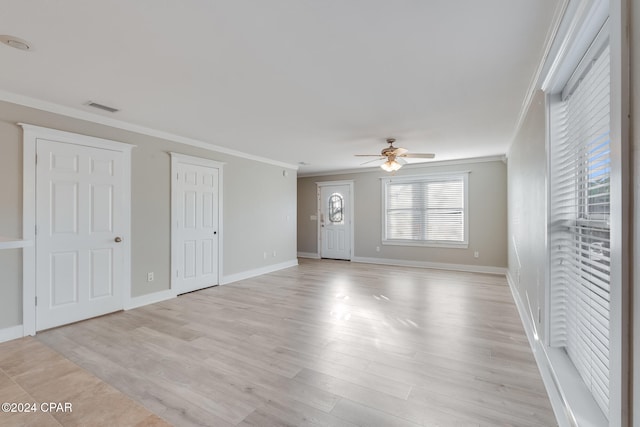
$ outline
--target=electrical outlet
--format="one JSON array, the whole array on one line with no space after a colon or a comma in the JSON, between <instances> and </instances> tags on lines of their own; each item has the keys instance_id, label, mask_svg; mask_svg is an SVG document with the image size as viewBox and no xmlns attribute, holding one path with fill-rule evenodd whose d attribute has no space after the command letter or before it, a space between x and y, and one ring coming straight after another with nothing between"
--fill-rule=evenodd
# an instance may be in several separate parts
<instances>
[{"instance_id":1,"label":"electrical outlet","mask_svg":"<svg viewBox=\"0 0 640 427\"><path fill-rule=\"evenodd\" d=\"M268 258L268 253L266 252L264 252L263 256L265 260Z\"/></svg>"},{"instance_id":2,"label":"electrical outlet","mask_svg":"<svg viewBox=\"0 0 640 427\"><path fill-rule=\"evenodd\" d=\"M277 256L277 252L275 251L274 250L272 254L274 258L275 257Z\"/></svg>"},{"instance_id":3,"label":"electrical outlet","mask_svg":"<svg viewBox=\"0 0 640 427\"><path fill-rule=\"evenodd\" d=\"M474 251L474 258L479 258L479 251Z\"/></svg>"},{"instance_id":4,"label":"electrical outlet","mask_svg":"<svg viewBox=\"0 0 640 427\"><path fill-rule=\"evenodd\" d=\"M380 252L381 248L380 250L380 246L377 246L376 249L377 252Z\"/></svg>"},{"instance_id":5,"label":"electrical outlet","mask_svg":"<svg viewBox=\"0 0 640 427\"><path fill-rule=\"evenodd\" d=\"M153 282L154 280L154 273L152 272L148 272L147 277L147 282Z\"/></svg>"}]
</instances>

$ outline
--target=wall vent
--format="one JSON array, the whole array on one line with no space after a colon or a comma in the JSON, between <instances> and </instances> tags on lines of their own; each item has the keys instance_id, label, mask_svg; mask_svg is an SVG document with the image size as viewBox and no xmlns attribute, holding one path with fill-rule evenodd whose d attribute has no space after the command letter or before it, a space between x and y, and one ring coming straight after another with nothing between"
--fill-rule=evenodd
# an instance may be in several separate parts
<instances>
[{"instance_id":1,"label":"wall vent","mask_svg":"<svg viewBox=\"0 0 640 427\"><path fill-rule=\"evenodd\" d=\"M120 111L119 109L111 107L98 103L92 101L88 101L85 105L95 108L110 112L110 113L114 113Z\"/></svg>"}]
</instances>

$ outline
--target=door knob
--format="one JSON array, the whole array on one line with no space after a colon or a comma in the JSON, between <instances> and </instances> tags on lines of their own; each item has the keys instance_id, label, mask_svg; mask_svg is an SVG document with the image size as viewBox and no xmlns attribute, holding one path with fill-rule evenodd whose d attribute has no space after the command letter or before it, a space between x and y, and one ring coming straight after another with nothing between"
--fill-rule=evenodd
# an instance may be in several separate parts
<instances>
[{"instance_id":1,"label":"door knob","mask_svg":"<svg viewBox=\"0 0 640 427\"><path fill-rule=\"evenodd\" d=\"M216 235L217 233L217 231L214 231L213 234Z\"/></svg>"},{"instance_id":2,"label":"door knob","mask_svg":"<svg viewBox=\"0 0 640 427\"><path fill-rule=\"evenodd\" d=\"M122 238L118 236L119 237L115 237L115 239L114 239L116 243L118 243L122 242Z\"/></svg>"}]
</instances>

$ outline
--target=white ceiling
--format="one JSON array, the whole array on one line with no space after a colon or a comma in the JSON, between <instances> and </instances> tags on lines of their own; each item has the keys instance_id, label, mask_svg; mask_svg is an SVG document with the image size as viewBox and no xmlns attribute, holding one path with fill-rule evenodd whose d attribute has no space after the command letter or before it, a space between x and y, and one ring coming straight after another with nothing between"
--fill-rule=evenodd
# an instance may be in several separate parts
<instances>
[{"instance_id":1,"label":"white ceiling","mask_svg":"<svg viewBox=\"0 0 640 427\"><path fill-rule=\"evenodd\" d=\"M120 0L98 1L76 0L3 0L0 9L0 33L20 37L32 43L28 53L0 45L0 90L18 94L294 165L304 161L311 165L300 167L300 174L357 168L362 161L353 154L380 152L388 135L398 138L397 144L414 152L435 152L437 161L504 154L511 140L536 67L542 58L545 40L560 0L236 0ZM122 109L116 114L105 113L83 105L90 100Z\"/></svg>"}]
</instances>

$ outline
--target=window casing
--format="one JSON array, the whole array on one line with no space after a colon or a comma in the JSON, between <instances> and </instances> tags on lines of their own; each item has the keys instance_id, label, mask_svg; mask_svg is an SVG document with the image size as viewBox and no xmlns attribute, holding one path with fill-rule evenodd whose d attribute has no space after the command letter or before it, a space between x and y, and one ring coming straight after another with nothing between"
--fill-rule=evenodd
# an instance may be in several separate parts
<instances>
[{"instance_id":1,"label":"window casing","mask_svg":"<svg viewBox=\"0 0 640 427\"><path fill-rule=\"evenodd\" d=\"M444 175L428 175L382 179L383 205L382 243L388 245L451 247L468 248L468 172Z\"/></svg>"},{"instance_id":2,"label":"window casing","mask_svg":"<svg viewBox=\"0 0 640 427\"><path fill-rule=\"evenodd\" d=\"M611 286L610 273L610 173L611 169L610 146L610 101L609 48L608 42L592 54L594 59L575 81L567 86L552 104L550 119L555 132L550 142L550 207L549 236L550 290L550 345L563 350L576 368L584 383L605 416L609 415Z\"/></svg>"}]
</instances>

